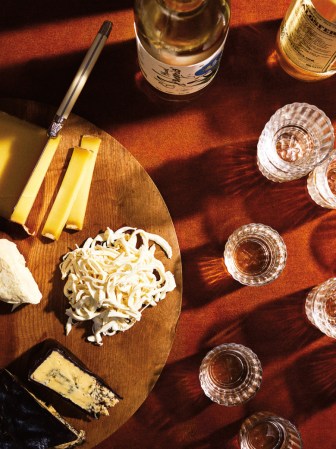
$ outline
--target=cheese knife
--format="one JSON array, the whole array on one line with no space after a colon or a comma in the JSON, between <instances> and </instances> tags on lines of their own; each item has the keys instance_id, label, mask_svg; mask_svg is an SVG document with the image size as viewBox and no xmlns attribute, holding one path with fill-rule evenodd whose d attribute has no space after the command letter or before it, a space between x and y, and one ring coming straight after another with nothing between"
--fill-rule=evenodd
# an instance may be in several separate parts
<instances>
[{"instance_id":1,"label":"cheese knife","mask_svg":"<svg viewBox=\"0 0 336 449\"><path fill-rule=\"evenodd\" d=\"M22 225L27 232L30 233L26 225L26 222L43 181L58 146L60 137L59 133L70 113L87 80L99 56L112 29L112 23L109 21L104 21L85 56L83 61L78 70L53 119L47 131L47 141L35 166L20 196L13 205L14 209L10 217L10 220Z\"/></svg>"},{"instance_id":2,"label":"cheese knife","mask_svg":"<svg viewBox=\"0 0 336 449\"><path fill-rule=\"evenodd\" d=\"M91 46L87 52L82 63L77 72L61 104L58 109L48 130L48 136L55 139L69 115L90 74L99 56L112 29L112 23L109 21L104 21L98 33Z\"/></svg>"}]
</instances>

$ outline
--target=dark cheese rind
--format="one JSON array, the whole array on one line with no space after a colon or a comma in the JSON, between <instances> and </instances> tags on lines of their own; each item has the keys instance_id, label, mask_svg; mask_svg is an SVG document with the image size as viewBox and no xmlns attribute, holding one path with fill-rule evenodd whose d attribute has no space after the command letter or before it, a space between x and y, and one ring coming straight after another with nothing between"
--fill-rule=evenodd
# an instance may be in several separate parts
<instances>
[{"instance_id":1,"label":"dark cheese rind","mask_svg":"<svg viewBox=\"0 0 336 449\"><path fill-rule=\"evenodd\" d=\"M64 449L72 447L83 442L84 438L84 431L78 432L69 425L52 407L48 407L27 390L9 371L2 369L0 373L0 448L13 449L21 448L30 449L46 449L53 448Z\"/></svg>"},{"instance_id":2,"label":"dark cheese rind","mask_svg":"<svg viewBox=\"0 0 336 449\"><path fill-rule=\"evenodd\" d=\"M20 445L14 441L14 440L6 431L2 431L0 428L0 448L3 449L22 449L21 445Z\"/></svg>"},{"instance_id":3,"label":"dark cheese rind","mask_svg":"<svg viewBox=\"0 0 336 449\"><path fill-rule=\"evenodd\" d=\"M43 344L38 354L29 371L29 380L39 384L56 393L61 397L86 413L96 418L101 414L108 415L108 408L113 406L119 402L122 398L109 387L104 380L91 371L73 354L59 343L53 340L46 340ZM90 388L86 387L90 384Z\"/></svg>"}]
</instances>

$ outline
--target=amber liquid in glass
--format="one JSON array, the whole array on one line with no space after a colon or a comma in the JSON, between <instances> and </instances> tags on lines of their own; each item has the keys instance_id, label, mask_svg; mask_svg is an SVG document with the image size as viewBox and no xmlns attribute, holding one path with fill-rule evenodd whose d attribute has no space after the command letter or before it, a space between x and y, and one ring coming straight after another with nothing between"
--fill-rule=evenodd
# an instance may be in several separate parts
<instances>
[{"instance_id":1,"label":"amber liquid in glass","mask_svg":"<svg viewBox=\"0 0 336 449\"><path fill-rule=\"evenodd\" d=\"M327 316L328 314L328 319L329 323L335 326L336 324L336 295L330 295L332 296L328 297L325 303L325 308Z\"/></svg>"},{"instance_id":2,"label":"amber liquid in glass","mask_svg":"<svg viewBox=\"0 0 336 449\"><path fill-rule=\"evenodd\" d=\"M286 126L281 128L276 135L275 145L278 156L282 159L287 162L296 162L303 158L306 158L312 151L314 147L313 141L311 137L308 132L304 129L300 127L296 126Z\"/></svg>"},{"instance_id":3,"label":"amber liquid in glass","mask_svg":"<svg viewBox=\"0 0 336 449\"><path fill-rule=\"evenodd\" d=\"M327 179L329 187L332 193L332 194L336 195L336 161L332 161L334 162L331 162L327 170Z\"/></svg>"},{"instance_id":4,"label":"amber liquid in glass","mask_svg":"<svg viewBox=\"0 0 336 449\"><path fill-rule=\"evenodd\" d=\"M243 381L247 374L247 368L246 361L239 355L232 351L227 351L229 352L219 354L213 361L210 366L211 376L217 383L223 386L228 386L233 387L237 384L239 384Z\"/></svg>"},{"instance_id":5,"label":"amber liquid in glass","mask_svg":"<svg viewBox=\"0 0 336 449\"><path fill-rule=\"evenodd\" d=\"M257 275L262 273L266 271L270 264L270 251L268 247L265 242L260 239L256 238L248 238L238 243L235 249L234 256L234 262L238 270L245 274L250 275Z\"/></svg>"},{"instance_id":6,"label":"amber liquid in glass","mask_svg":"<svg viewBox=\"0 0 336 449\"><path fill-rule=\"evenodd\" d=\"M271 421L262 421L258 423L249 431L247 439L249 448L252 449L280 449L284 440L284 434L281 426Z\"/></svg>"}]
</instances>

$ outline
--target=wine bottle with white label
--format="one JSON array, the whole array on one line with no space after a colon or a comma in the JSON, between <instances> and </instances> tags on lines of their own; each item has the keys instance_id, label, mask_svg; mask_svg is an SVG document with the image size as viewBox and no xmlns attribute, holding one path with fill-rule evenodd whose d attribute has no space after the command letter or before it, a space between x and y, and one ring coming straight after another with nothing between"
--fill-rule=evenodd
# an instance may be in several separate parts
<instances>
[{"instance_id":1,"label":"wine bottle with white label","mask_svg":"<svg viewBox=\"0 0 336 449\"><path fill-rule=\"evenodd\" d=\"M307 81L315 81L324 79L336 74L336 0L294 0L291 4L280 27L277 37L276 49L279 62L283 69L290 75L296 78Z\"/></svg>"},{"instance_id":2,"label":"wine bottle with white label","mask_svg":"<svg viewBox=\"0 0 336 449\"><path fill-rule=\"evenodd\" d=\"M134 9L136 38L139 63L143 77L158 93L163 94L165 99L175 100L188 99L208 85L213 79L218 69L229 27L230 15L230 0L136 0Z\"/></svg>"}]
</instances>

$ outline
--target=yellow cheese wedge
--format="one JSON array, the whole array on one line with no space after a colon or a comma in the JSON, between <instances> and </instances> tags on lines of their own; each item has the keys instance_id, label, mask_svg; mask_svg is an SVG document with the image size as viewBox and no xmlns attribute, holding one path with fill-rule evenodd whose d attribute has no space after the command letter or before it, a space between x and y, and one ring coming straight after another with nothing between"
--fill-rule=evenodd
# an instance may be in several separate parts
<instances>
[{"instance_id":1,"label":"yellow cheese wedge","mask_svg":"<svg viewBox=\"0 0 336 449\"><path fill-rule=\"evenodd\" d=\"M82 136L80 145L81 147L92 151L90 162L85 179L72 208L66 223L66 228L71 229L78 230L82 230L83 228L86 210L89 196L92 179L97 156L101 140L100 138L87 135Z\"/></svg>"},{"instance_id":2,"label":"yellow cheese wedge","mask_svg":"<svg viewBox=\"0 0 336 449\"><path fill-rule=\"evenodd\" d=\"M18 201L10 218L11 221L24 225L28 217L46 174L61 139L61 137L59 136L53 139L49 139L22 193Z\"/></svg>"},{"instance_id":3,"label":"yellow cheese wedge","mask_svg":"<svg viewBox=\"0 0 336 449\"><path fill-rule=\"evenodd\" d=\"M40 156L46 141L46 131L41 128L0 111L0 216L6 218L10 218L12 213L29 178Z\"/></svg>"},{"instance_id":4,"label":"yellow cheese wedge","mask_svg":"<svg viewBox=\"0 0 336 449\"><path fill-rule=\"evenodd\" d=\"M53 240L57 240L60 236L76 198L86 176L88 167L90 166L91 151L80 147L75 147L72 154L70 161L56 198L47 218L46 222L42 231L42 235Z\"/></svg>"}]
</instances>

